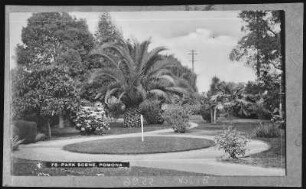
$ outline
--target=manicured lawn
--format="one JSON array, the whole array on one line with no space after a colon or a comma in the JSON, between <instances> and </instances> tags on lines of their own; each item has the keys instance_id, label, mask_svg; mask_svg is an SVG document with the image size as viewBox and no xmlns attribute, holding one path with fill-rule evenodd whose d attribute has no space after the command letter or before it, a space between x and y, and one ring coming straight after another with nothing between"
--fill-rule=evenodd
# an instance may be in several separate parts
<instances>
[{"instance_id":1,"label":"manicured lawn","mask_svg":"<svg viewBox=\"0 0 306 189\"><path fill-rule=\"evenodd\" d=\"M73 138L86 137L95 136L97 135L81 135L79 130L78 130L73 127L67 127L62 129L56 128L52 128L52 140L62 139ZM141 132L141 128L127 128L123 127L123 123L121 122L111 122L110 125L110 130L105 131L105 134L103 135L109 135L133 133L139 133ZM144 132L152 131L170 128L169 125L165 124L158 124L144 125Z\"/></svg>"},{"instance_id":2,"label":"manicured lawn","mask_svg":"<svg viewBox=\"0 0 306 189\"><path fill-rule=\"evenodd\" d=\"M123 127L123 123L121 122L113 122L111 123L110 124L110 130L106 131L106 135L115 134L121 134L132 133L136 133L141 132L141 128L127 128ZM158 124L144 125L144 132L159 130L164 129L170 128L170 126L165 123L163 124Z\"/></svg>"},{"instance_id":3,"label":"manicured lawn","mask_svg":"<svg viewBox=\"0 0 306 189\"><path fill-rule=\"evenodd\" d=\"M171 170L163 169L149 168L133 166L129 168L112 168L114 169L108 168L49 168L43 167L39 169L37 166L37 163L45 163L40 161L20 159L14 158L13 160L14 162L12 170L12 175L17 176L38 176L39 173L43 173L52 176L206 176L206 174L180 171Z\"/></svg>"},{"instance_id":4,"label":"manicured lawn","mask_svg":"<svg viewBox=\"0 0 306 189\"><path fill-rule=\"evenodd\" d=\"M285 162L286 153L285 147L286 143L285 140L284 131L280 132L283 134L279 137L275 138L267 138L257 137L253 136L253 131L258 125L257 120L250 120L248 123L248 120L243 120L233 119L231 124L228 121L215 124L208 123L202 119L198 116L192 116L191 121L199 124L199 126L193 129L187 130L187 133L199 135L203 134L208 135L215 135L222 132L222 129L226 129L230 126L232 126L237 129L237 130L246 134L253 139L263 141L269 144L271 147L269 150L242 158L236 160L230 159L221 159L224 161L235 163L239 163L250 164L265 167L274 167L285 168L286 163Z\"/></svg>"},{"instance_id":5,"label":"manicured lawn","mask_svg":"<svg viewBox=\"0 0 306 189\"><path fill-rule=\"evenodd\" d=\"M145 137L144 143L141 141L141 137L122 138L97 140L79 143L72 144L64 146L64 150L75 152L83 153L98 154L140 154L155 153L170 152L185 151L197 149L206 148L214 145L214 142L209 140L193 138L173 137L151 137Z\"/></svg>"}]
</instances>

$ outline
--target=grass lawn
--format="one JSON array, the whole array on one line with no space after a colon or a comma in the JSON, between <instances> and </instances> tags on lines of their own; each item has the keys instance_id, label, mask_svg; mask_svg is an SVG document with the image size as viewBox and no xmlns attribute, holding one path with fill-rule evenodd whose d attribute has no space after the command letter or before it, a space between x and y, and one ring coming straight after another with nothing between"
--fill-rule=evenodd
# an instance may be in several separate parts
<instances>
[{"instance_id":1,"label":"grass lawn","mask_svg":"<svg viewBox=\"0 0 306 189\"><path fill-rule=\"evenodd\" d=\"M123 127L123 123L121 122L113 122L111 123L110 124L110 130L106 131L106 135L115 134L121 134L132 133L136 133L141 132L141 128L127 128ZM159 130L164 129L170 128L170 126L165 123L163 124L149 124L151 125L144 124L144 132Z\"/></svg>"},{"instance_id":2,"label":"grass lawn","mask_svg":"<svg viewBox=\"0 0 306 189\"><path fill-rule=\"evenodd\" d=\"M149 168L133 166L129 168L49 168L43 167L39 169L37 166L37 163L45 163L40 161L20 159L14 158L13 160L14 162L12 170L12 175L17 176L38 176L39 173L49 174L51 176L206 176L207 174L179 171L163 169Z\"/></svg>"},{"instance_id":3,"label":"grass lawn","mask_svg":"<svg viewBox=\"0 0 306 189\"><path fill-rule=\"evenodd\" d=\"M208 135L216 135L222 132L223 129L227 129L230 126L232 126L238 130L238 131L243 132L253 139L263 141L269 144L271 147L269 150L242 158L236 160L230 159L221 159L224 161L235 163L242 163L255 165L265 167L272 167L285 168L286 163L285 162L286 152L285 147L286 145L284 133L282 130L282 134L280 137L272 138L265 138L257 137L253 136L253 131L258 125L257 120L249 120L251 121L246 120L239 121L242 119L233 119L231 123L227 122L220 122L216 124L212 124L205 121L199 116L192 116L191 121L199 124L198 127L185 131L187 133L199 135L203 134Z\"/></svg>"},{"instance_id":4,"label":"grass lawn","mask_svg":"<svg viewBox=\"0 0 306 189\"><path fill-rule=\"evenodd\" d=\"M96 154L140 154L157 153L170 152L185 151L206 148L214 145L214 142L209 140L193 138L173 137L151 137L145 137L144 143L141 141L141 137L122 138L110 139L106 139L90 141L79 143L71 144L64 146L64 150L75 152L83 153Z\"/></svg>"},{"instance_id":5,"label":"grass lawn","mask_svg":"<svg viewBox=\"0 0 306 189\"><path fill-rule=\"evenodd\" d=\"M52 140L64 139L71 138L88 137L93 136L97 136L95 135L81 135L79 130L78 130L73 127L66 127L61 129L59 128L52 128ZM123 127L123 123L121 122L111 122L110 125L110 130L105 131L105 135L123 134L132 133L139 133L141 132L141 128L127 128ZM163 124L158 124L144 125L144 132L152 131L170 128L170 126L165 123Z\"/></svg>"}]
</instances>

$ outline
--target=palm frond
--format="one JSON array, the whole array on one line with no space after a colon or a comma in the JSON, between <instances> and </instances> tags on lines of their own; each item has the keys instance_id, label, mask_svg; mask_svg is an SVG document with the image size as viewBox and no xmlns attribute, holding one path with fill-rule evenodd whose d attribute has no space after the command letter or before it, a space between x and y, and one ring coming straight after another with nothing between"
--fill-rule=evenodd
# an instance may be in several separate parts
<instances>
[{"instance_id":1,"label":"palm frond","mask_svg":"<svg viewBox=\"0 0 306 189\"><path fill-rule=\"evenodd\" d=\"M148 93L151 95L155 95L155 96L164 98L166 100L170 99L169 98L168 94L164 91L160 89L152 89L154 90L150 90Z\"/></svg>"},{"instance_id":2,"label":"palm frond","mask_svg":"<svg viewBox=\"0 0 306 189\"><path fill-rule=\"evenodd\" d=\"M187 91L184 89L180 87L174 87L176 86L172 87L166 87L165 90L171 93L177 94L180 95L188 95L189 94L188 91Z\"/></svg>"},{"instance_id":3,"label":"palm frond","mask_svg":"<svg viewBox=\"0 0 306 189\"><path fill-rule=\"evenodd\" d=\"M146 56L144 56L141 60L140 64L138 68L140 70L145 70L145 72L151 68L153 66L158 63L159 60L161 60L161 58L159 54L161 52L167 50L167 48L163 47L158 47L154 49L147 53L146 52Z\"/></svg>"}]
</instances>

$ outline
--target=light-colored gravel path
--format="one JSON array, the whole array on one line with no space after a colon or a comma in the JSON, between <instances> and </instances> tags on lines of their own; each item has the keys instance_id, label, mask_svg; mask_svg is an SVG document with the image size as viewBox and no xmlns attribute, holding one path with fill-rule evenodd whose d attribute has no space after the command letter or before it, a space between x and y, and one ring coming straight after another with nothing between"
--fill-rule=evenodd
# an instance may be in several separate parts
<instances>
[{"instance_id":1,"label":"light-colored gravel path","mask_svg":"<svg viewBox=\"0 0 306 189\"><path fill-rule=\"evenodd\" d=\"M80 142L104 139L134 137L141 137L141 133L131 133L129 134L125 134L117 135L67 139L48 141L41 141L33 144L21 145L18 151L13 152L14 157L33 160L50 161L126 161L130 162L131 166L137 166L157 168L203 173L217 175L234 175L257 176L285 176L285 169L277 168L269 168L257 167L249 165L229 163L217 161L218 158L225 154L215 146L203 149L180 152L150 154L128 155L87 154L85 154L66 151L62 149L64 145ZM180 135L176 134L166 134L173 129L164 129L162 130L146 132L145 131L144 136L175 137L179 137L200 138L213 140L213 136L205 135L194 135L184 134ZM246 155L262 152L270 148L269 145L261 141L255 140L251 140L248 145ZM191 128L195 127L198 125L191 122Z\"/></svg>"}]
</instances>

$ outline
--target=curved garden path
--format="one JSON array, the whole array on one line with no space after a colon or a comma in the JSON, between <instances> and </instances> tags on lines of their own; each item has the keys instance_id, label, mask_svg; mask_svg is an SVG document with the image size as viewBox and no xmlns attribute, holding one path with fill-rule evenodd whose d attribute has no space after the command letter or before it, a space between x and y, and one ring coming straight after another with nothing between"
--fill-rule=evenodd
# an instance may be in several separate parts
<instances>
[{"instance_id":1,"label":"curved garden path","mask_svg":"<svg viewBox=\"0 0 306 189\"><path fill-rule=\"evenodd\" d=\"M176 170L210 174L215 175L233 175L256 176L285 176L285 169L279 168L265 168L242 164L221 162L216 159L225 154L215 146L203 149L180 152L150 154L128 155L95 154L89 154L70 152L62 149L64 145L80 142L102 139L136 137L141 137L141 133L131 133L129 134L125 134L105 136L98 136L83 138L64 139L48 141L41 141L33 144L21 145L20 146L19 150L13 153L14 157L33 160L50 161L126 161L130 162L130 166L137 166ZM143 136L178 137L201 138L206 139L213 140L213 136L205 135L196 135L186 134L182 135L169 133L173 129L164 129L155 131L145 132ZM270 148L270 146L264 142L256 140L250 140L248 145L246 155L262 152ZM195 123L191 123L191 128L198 125Z\"/></svg>"}]
</instances>

